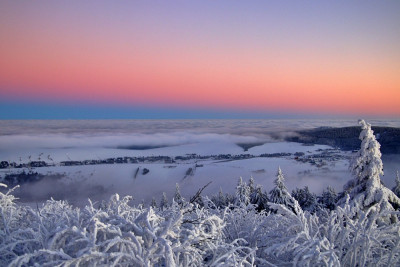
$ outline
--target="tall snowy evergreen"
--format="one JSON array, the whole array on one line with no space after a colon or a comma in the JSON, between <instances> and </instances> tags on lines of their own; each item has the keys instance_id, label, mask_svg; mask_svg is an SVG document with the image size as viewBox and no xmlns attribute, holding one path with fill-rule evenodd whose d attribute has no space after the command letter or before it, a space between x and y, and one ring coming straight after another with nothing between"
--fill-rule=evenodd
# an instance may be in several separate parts
<instances>
[{"instance_id":1,"label":"tall snowy evergreen","mask_svg":"<svg viewBox=\"0 0 400 267\"><path fill-rule=\"evenodd\" d=\"M362 142L361 147L350 165L350 170L355 177L344 186L344 191L348 193L351 201L357 202L358 205L363 208L367 208L381 201L380 208L383 209L393 210L400 206L400 199L390 190L383 185L379 176L383 175L383 164L381 158L380 145L377 141L374 135L370 125L363 120L358 121L362 130L359 137Z\"/></svg>"},{"instance_id":2,"label":"tall snowy evergreen","mask_svg":"<svg viewBox=\"0 0 400 267\"><path fill-rule=\"evenodd\" d=\"M282 204L291 209L293 209L294 205L294 200L288 191L284 183L284 177L280 167L278 167L277 178L276 176L275 182L275 186L270 192L270 196L269 198L270 202L277 204Z\"/></svg>"}]
</instances>

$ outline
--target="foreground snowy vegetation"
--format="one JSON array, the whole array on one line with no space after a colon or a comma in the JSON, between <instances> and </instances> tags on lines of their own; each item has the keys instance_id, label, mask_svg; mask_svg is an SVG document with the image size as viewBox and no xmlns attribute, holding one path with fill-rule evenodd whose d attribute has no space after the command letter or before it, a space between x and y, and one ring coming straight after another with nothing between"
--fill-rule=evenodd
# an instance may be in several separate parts
<instances>
[{"instance_id":1,"label":"foreground snowy vegetation","mask_svg":"<svg viewBox=\"0 0 400 267\"><path fill-rule=\"evenodd\" d=\"M97 204L89 203L84 209L78 209L63 201L48 200L42 207L32 208L16 204L12 191L5 188L0 195L0 265L19 266L89 266L97 265L112 266L308 266L400 266L400 231L399 214L400 200L396 195L400 190L400 178L394 193L381 184L382 164L379 146L368 123L360 120L362 145L350 167L355 178L344 186L344 192L337 195L329 186L319 198L308 191L308 187L294 190L291 195L284 184L284 176L279 167L274 188L269 193L254 185L254 180L250 179L247 183L240 179L237 186L235 196L221 192L209 198L201 196L202 189L189 200L182 199L178 185L171 205L164 194L158 206L155 199L149 207L142 205L130 206L131 197L112 196L109 201Z\"/></svg>"}]
</instances>

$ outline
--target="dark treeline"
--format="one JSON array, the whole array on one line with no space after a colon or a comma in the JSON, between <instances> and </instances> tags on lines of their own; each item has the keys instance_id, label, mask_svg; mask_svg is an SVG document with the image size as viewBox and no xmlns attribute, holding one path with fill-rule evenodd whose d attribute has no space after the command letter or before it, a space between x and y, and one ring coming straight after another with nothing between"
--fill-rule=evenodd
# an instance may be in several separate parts
<instances>
[{"instance_id":1,"label":"dark treeline","mask_svg":"<svg viewBox=\"0 0 400 267\"><path fill-rule=\"evenodd\" d=\"M309 144L322 144L340 148L344 150L357 150L360 146L361 142L358 137L360 136L361 128L355 126L353 127L333 128L325 127L309 130L297 131L297 136L286 137L286 141L306 143ZM400 128L387 127L371 126L381 146L381 152L385 154L400 154Z\"/></svg>"}]
</instances>

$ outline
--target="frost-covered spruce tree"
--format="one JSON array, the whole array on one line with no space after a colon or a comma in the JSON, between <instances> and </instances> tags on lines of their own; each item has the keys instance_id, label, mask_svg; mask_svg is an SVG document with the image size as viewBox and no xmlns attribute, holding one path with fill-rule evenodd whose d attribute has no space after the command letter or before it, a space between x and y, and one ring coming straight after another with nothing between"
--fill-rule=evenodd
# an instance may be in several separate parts
<instances>
[{"instance_id":1,"label":"frost-covered spruce tree","mask_svg":"<svg viewBox=\"0 0 400 267\"><path fill-rule=\"evenodd\" d=\"M220 188L220 191L219 189L217 200L218 198L218 205L216 206L222 207L220 206L224 206L226 205L225 201L225 197L223 193L222 188Z\"/></svg>"},{"instance_id":2,"label":"frost-covered spruce tree","mask_svg":"<svg viewBox=\"0 0 400 267\"><path fill-rule=\"evenodd\" d=\"M251 176L249 180L248 185L250 191L250 195L254 192L255 188L255 182L253 177Z\"/></svg>"},{"instance_id":3,"label":"frost-covered spruce tree","mask_svg":"<svg viewBox=\"0 0 400 267\"><path fill-rule=\"evenodd\" d=\"M277 178L276 176L275 183L275 187L270 191L270 195L269 199L271 203L280 204L284 205L292 210L293 210L294 206L294 200L288 191L284 183L284 177L282 171L280 167L278 167Z\"/></svg>"},{"instance_id":4,"label":"frost-covered spruce tree","mask_svg":"<svg viewBox=\"0 0 400 267\"><path fill-rule=\"evenodd\" d=\"M238 205L242 204L247 205L250 203L250 190L249 186L245 183L243 182L242 177L240 177L236 189L236 204Z\"/></svg>"},{"instance_id":5,"label":"frost-covered spruce tree","mask_svg":"<svg viewBox=\"0 0 400 267\"><path fill-rule=\"evenodd\" d=\"M363 120L358 121L362 130L359 137L361 141L361 147L350 165L350 169L354 177L354 178L344 186L344 191L348 193L350 197L350 202L357 202L362 209L370 207L375 204L381 202L380 207L382 209L392 210L400 206L400 199L389 189L384 186L381 181L380 176L383 175L383 164L381 158L380 145L377 141L374 135L370 125ZM344 203L342 199L340 203Z\"/></svg>"},{"instance_id":6,"label":"frost-covered spruce tree","mask_svg":"<svg viewBox=\"0 0 400 267\"><path fill-rule=\"evenodd\" d=\"M397 171L395 183L396 181L396 183L392 190L396 195L398 197L400 197L400 176L398 171Z\"/></svg>"},{"instance_id":7,"label":"frost-covered spruce tree","mask_svg":"<svg viewBox=\"0 0 400 267\"><path fill-rule=\"evenodd\" d=\"M163 210L167 208L168 206L168 199L165 192L163 192L162 197L160 201L160 209Z\"/></svg>"},{"instance_id":8,"label":"frost-covered spruce tree","mask_svg":"<svg viewBox=\"0 0 400 267\"><path fill-rule=\"evenodd\" d=\"M308 211L311 213L315 213L320 207L319 203L317 201L317 196L313 193L310 192L308 186L306 186L302 189L296 188L296 189L292 191L292 197L296 199L301 207L304 211Z\"/></svg>"},{"instance_id":9,"label":"frost-covered spruce tree","mask_svg":"<svg viewBox=\"0 0 400 267\"><path fill-rule=\"evenodd\" d=\"M183 197L181 196L179 184L177 182L176 184L176 188L173 200L178 204L181 205L183 204Z\"/></svg>"},{"instance_id":10,"label":"frost-covered spruce tree","mask_svg":"<svg viewBox=\"0 0 400 267\"><path fill-rule=\"evenodd\" d=\"M323 207L330 210L334 210L336 208L337 194L334 189L330 186L328 186L323 192L319 200Z\"/></svg>"},{"instance_id":11,"label":"frost-covered spruce tree","mask_svg":"<svg viewBox=\"0 0 400 267\"><path fill-rule=\"evenodd\" d=\"M211 196L211 200L216 207L220 208L224 208L229 205L229 201L228 203L229 198L227 196L229 195L224 195L222 188L220 188L218 194Z\"/></svg>"},{"instance_id":12,"label":"frost-covered spruce tree","mask_svg":"<svg viewBox=\"0 0 400 267\"><path fill-rule=\"evenodd\" d=\"M257 185L256 187L250 195L250 203L257 206L256 207L257 211L266 210L268 209L268 201L269 201L267 193L264 193L263 194L261 185Z\"/></svg>"}]
</instances>

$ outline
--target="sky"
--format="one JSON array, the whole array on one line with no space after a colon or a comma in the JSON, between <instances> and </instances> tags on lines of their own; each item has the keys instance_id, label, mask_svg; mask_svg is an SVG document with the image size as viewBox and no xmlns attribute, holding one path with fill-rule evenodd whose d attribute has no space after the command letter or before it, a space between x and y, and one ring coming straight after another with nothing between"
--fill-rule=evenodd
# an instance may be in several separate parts
<instances>
[{"instance_id":1,"label":"sky","mask_svg":"<svg viewBox=\"0 0 400 267\"><path fill-rule=\"evenodd\" d=\"M400 1L365 1L361 2L339 1L196 1L14 1L2 0L0 6L0 119L171 118L253 118L311 116L345 116L350 115L400 117Z\"/></svg>"}]
</instances>

